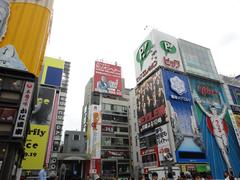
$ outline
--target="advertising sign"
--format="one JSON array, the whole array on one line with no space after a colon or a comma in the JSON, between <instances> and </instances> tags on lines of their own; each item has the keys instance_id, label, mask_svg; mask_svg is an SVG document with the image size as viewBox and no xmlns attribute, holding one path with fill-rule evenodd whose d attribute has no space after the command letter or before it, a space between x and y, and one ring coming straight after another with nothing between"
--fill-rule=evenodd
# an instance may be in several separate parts
<instances>
[{"instance_id":1,"label":"advertising sign","mask_svg":"<svg viewBox=\"0 0 240 180\"><path fill-rule=\"evenodd\" d=\"M240 157L237 155L240 151L239 147L231 121L231 115L229 116L225 97L223 91L221 87L218 83L201 79L190 77L191 88L193 92L193 96L195 103L196 116L198 120L199 128L202 135L204 144L206 148L206 154L208 158L208 162L210 166L215 171L212 171L213 179L224 179L223 175L221 172L228 168L233 170L234 174L240 173L240 168L239 170L240 162Z\"/></svg>"},{"instance_id":2,"label":"advertising sign","mask_svg":"<svg viewBox=\"0 0 240 180\"><path fill-rule=\"evenodd\" d=\"M51 11L53 0L40 0L42 1L29 0L31 1L17 0L12 1L8 0L3 0L0 4L0 66L22 70L26 70L38 77L40 73L45 50L50 27L52 15ZM34 22L35 26L32 26L32 22Z\"/></svg>"},{"instance_id":3,"label":"advertising sign","mask_svg":"<svg viewBox=\"0 0 240 180\"><path fill-rule=\"evenodd\" d=\"M140 132L143 132L168 122L168 118L166 112L166 108L165 97L162 83L161 74L161 73L162 72L158 71L150 77L141 84L135 91L137 102L137 113L139 128Z\"/></svg>"},{"instance_id":4,"label":"advertising sign","mask_svg":"<svg viewBox=\"0 0 240 180\"><path fill-rule=\"evenodd\" d=\"M167 125L166 123L165 125L163 125L155 129L156 135L156 141L158 148L159 157L159 161L162 162L166 161L166 159L164 155L164 153L169 154L169 153L172 154L170 145L169 140Z\"/></svg>"},{"instance_id":5,"label":"advertising sign","mask_svg":"<svg viewBox=\"0 0 240 180\"><path fill-rule=\"evenodd\" d=\"M196 44L180 39L178 40L180 51L181 51L182 59L185 69L185 71L189 73L198 75L211 79L218 80L220 79L215 65L214 62L210 49L206 48Z\"/></svg>"},{"instance_id":6,"label":"advertising sign","mask_svg":"<svg viewBox=\"0 0 240 180\"><path fill-rule=\"evenodd\" d=\"M238 141L239 147L240 145L240 108L239 106L231 105L231 110L229 110L229 115L230 113L231 120L235 133L236 137Z\"/></svg>"},{"instance_id":7,"label":"advertising sign","mask_svg":"<svg viewBox=\"0 0 240 180\"><path fill-rule=\"evenodd\" d=\"M166 99L167 99L170 112L170 120L172 128L173 135L175 140L176 153L177 161L182 163L193 162L206 162L206 157L204 151L204 146L199 131L199 127L192 111L192 98L188 81L188 78L184 75L177 73L165 70L163 70L163 76L165 89ZM189 158L181 156L186 153L189 154ZM205 94L208 91L200 91ZM204 158L200 158L201 155Z\"/></svg>"},{"instance_id":8,"label":"advertising sign","mask_svg":"<svg viewBox=\"0 0 240 180\"><path fill-rule=\"evenodd\" d=\"M137 84L138 84L149 76L155 69L161 65L162 66L172 69L180 71L183 71L183 67L177 41L177 39L169 35L163 33L156 30L152 30L149 35L135 52L135 63L136 77Z\"/></svg>"},{"instance_id":9,"label":"advertising sign","mask_svg":"<svg viewBox=\"0 0 240 180\"><path fill-rule=\"evenodd\" d=\"M26 82L25 85L24 92L23 92L21 101L17 117L15 125L13 132L13 137L15 137L20 138L24 136L24 134L26 123L28 116L32 100L32 97L34 89L34 83L32 82Z\"/></svg>"},{"instance_id":10,"label":"advertising sign","mask_svg":"<svg viewBox=\"0 0 240 180\"><path fill-rule=\"evenodd\" d=\"M120 96L122 95L122 91L121 72L121 67L116 65L113 65L97 61L95 63L94 82L94 91L97 91L103 93L107 93Z\"/></svg>"},{"instance_id":11,"label":"advertising sign","mask_svg":"<svg viewBox=\"0 0 240 180\"><path fill-rule=\"evenodd\" d=\"M92 105L91 108L92 108L91 115L91 137L90 148L91 158L94 159L100 159L101 157L101 120L102 122L101 115L100 110L101 110L99 105Z\"/></svg>"},{"instance_id":12,"label":"advertising sign","mask_svg":"<svg viewBox=\"0 0 240 180\"><path fill-rule=\"evenodd\" d=\"M54 102L55 93L55 89L42 86L40 86L39 91L37 102L37 103L33 112L32 111L31 123L35 124L48 125L50 124L50 121L52 117L53 106Z\"/></svg>"},{"instance_id":13,"label":"advertising sign","mask_svg":"<svg viewBox=\"0 0 240 180\"><path fill-rule=\"evenodd\" d=\"M30 131L27 137L27 139L25 145L25 151L24 158L22 162L22 166L24 170L37 170L42 169L42 167L44 163L47 145L48 138L49 126L47 125L41 125L31 124L30 127Z\"/></svg>"},{"instance_id":14,"label":"advertising sign","mask_svg":"<svg viewBox=\"0 0 240 180\"><path fill-rule=\"evenodd\" d=\"M234 104L239 105L240 105L240 88L232 86L229 85L229 89L232 97L232 99L234 103Z\"/></svg>"}]
</instances>

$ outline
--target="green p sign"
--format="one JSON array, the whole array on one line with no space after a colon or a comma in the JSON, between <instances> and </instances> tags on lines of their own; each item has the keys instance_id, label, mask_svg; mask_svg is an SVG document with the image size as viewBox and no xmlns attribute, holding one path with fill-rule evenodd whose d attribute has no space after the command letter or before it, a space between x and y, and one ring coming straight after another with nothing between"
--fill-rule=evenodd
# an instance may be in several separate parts
<instances>
[{"instance_id":1,"label":"green p sign","mask_svg":"<svg viewBox=\"0 0 240 180\"><path fill-rule=\"evenodd\" d=\"M149 40L148 40L144 42L139 49L137 53L136 61L139 63L140 63L141 71L143 67L143 64L148 55L151 53L151 49L153 48L152 42Z\"/></svg>"},{"instance_id":2,"label":"green p sign","mask_svg":"<svg viewBox=\"0 0 240 180\"><path fill-rule=\"evenodd\" d=\"M165 55L166 57L168 53L172 54L176 53L176 47L171 43L167 41L161 41L160 43L160 47L165 51Z\"/></svg>"}]
</instances>

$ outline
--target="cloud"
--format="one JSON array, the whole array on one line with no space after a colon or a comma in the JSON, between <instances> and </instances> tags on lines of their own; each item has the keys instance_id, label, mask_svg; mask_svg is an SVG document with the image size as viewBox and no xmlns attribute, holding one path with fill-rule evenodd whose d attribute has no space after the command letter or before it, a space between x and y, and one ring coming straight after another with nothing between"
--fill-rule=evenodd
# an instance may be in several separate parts
<instances>
[{"instance_id":1,"label":"cloud","mask_svg":"<svg viewBox=\"0 0 240 180\"><path fill-rule=\"evenodd\" d=\"M238 40L239 40L240 36L240 35L235 32L230 32L226 34L221 38L220 43L221 46L226 46L231 44Z\"/></svg>"}]
</instances>

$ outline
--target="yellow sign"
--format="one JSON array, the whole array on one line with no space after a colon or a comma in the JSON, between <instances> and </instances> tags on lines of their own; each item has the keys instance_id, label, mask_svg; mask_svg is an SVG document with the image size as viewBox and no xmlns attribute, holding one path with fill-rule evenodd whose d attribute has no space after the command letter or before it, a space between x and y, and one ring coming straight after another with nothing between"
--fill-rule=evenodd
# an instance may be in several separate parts
<instances>
[{"instance_id":1,"label":"yellow sign","mask_svg":"<svg viewBox=\"0 0 240 180\"><path fill-rule=\"evenodd\" d=\"M239 129L240 127L240 115L236 114L234 114L236 124Z\"/></svg>"},{"instance_id":2,"label":"yellow sign","mask_svg":"<svg viewBox=\"0 0 240 180\"><path fill-rule=\"evenodd\" d=\"M22 168L25 170L37 170L42 169L45 159L46 152L47 148L48 137L49 131L49 126L47 125L39 125L31 124L30 129L30 131L27 137L27 139L25 145L25 151L24 158L22 162Z\"/></svg>"},{"instance_id":3,"label":"yellow sign","mask_svg":"<svg viewBox=\"0 0 240 180\"><path fill-rule=\"evenodd\" d=\"M9 51L10 56L12 51L15 51L12 54L17 54L19 59L21 60L29 72L34 74L37 78L40 74L43 60L51 24L52 14L50 10L52 5L52 0L48 0L47 1L49 6L45 7L44 8L42 4L25 1L15 0L17 1L11 1L10 5L5 5L2 7L0 7L5 9L6 12L8 12L8 8L10 8L9 13L6 13L6 17L0 17L1 18L5 20L3 25L6 32L3 34L3 38L0 42L0 48L3 52L8 50L10 46L13 50ZM42 0L45 2L46 0Z\"/></svg>"}]
</instances>

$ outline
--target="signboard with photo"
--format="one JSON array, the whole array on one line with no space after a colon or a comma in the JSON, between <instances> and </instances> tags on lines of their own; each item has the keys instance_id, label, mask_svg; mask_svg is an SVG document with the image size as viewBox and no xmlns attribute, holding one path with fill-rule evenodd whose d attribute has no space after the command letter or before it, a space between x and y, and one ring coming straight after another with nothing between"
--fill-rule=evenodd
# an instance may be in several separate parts
<instances>
[{"instance_id":1,"label":"signboard with photo","mask_svg":"<svg viewBox=\"0 0 240 180\"><path fill-rule=\"evenodd\" d=\"M122 91L121 72L121 67L116 65L109 64L97 61L95 63L94 81L93 86L93 90L102 93L106 93L120 96L122 95Z\"/></svg>"}]
</instances>

